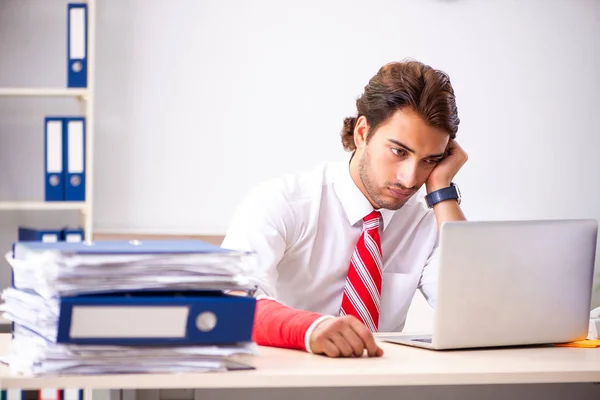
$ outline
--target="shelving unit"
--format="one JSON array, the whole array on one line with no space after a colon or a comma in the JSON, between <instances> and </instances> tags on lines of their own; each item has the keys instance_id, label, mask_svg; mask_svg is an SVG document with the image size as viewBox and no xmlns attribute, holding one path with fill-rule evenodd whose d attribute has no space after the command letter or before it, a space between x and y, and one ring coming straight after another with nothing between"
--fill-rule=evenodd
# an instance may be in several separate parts
<instances>
[{"instance_id":1,"label":"shelving unit","mask_svg":"<svg viewBox=\"0 0 600 400\"><path fill-rule=\"evenodd\" d=\"M96 0L78 0L87 4L87 88L81 88L58 87L23 88L11 87L0 88L0 97L55 97L66 98L71 97L77 99L81 106L81 115L86 118L85 158L86 184L85 201L81 202L13 201L6 201L0 202L0 210L4 211L21 210L46 210L50 211L65 210L79 211L79 222L83 229L86 240L92 240L93 218L93 169L94 161L93 157L94 135L94 99L95 77L95 48L96 26Z\"/></svg>"},{"instance_id":2,"label":"shelving unit","mask_svg":"<svg viewBox=\"0 0 600 400\"><path fill-rule=\"evenodd\" d=\"M85 88L10 88L0 88L0 96L36 97L79 97L86 100L89 90Z\"/></svg>"},{"instance_id":3,"label":"shelving unit","mask_svg":"<svg viewBox=\"0 0 600 400\"><path fill-rule=\"evenodd\" d=\"M83 211L87 209L87 202L61 202L29 201L2 201L0 204L0 210L4 211L17 210L78 210Z\"/></svg>"}]
</instances>

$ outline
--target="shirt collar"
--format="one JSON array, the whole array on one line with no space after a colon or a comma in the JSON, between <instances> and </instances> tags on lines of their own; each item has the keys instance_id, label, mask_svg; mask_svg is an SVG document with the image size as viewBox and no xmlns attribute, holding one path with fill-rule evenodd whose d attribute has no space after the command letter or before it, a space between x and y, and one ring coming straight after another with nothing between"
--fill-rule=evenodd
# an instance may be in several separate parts
<instances>
[{"instance_id":1,"label":"shirt collar","mask_svg":"<svg viewBox=\"0 0 600 400\"><path fill-rule=\"evenodd\" d=\"M348 159L340 163L339 167L334 176L333 185L334 183L334 190L342 206L350 224L354 225L362 221L364 217L374 210L373 207L354 182L350 174L349 163L350 165L350 157ZM384 231L389 224L396 211L387 209L379 209L383 222L382 231ZM414 202L412 197L405 205Z\"/></svg>"}]
</instances>

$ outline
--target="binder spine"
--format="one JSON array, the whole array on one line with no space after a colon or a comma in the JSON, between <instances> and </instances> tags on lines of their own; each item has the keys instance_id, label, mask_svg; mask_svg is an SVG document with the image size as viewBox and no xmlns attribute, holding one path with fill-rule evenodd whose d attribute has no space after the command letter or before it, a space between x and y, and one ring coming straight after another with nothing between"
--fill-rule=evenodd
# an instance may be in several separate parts
<instances>
[{"instance_id":1,"label":"binder spine","mask_svg":"<svg viewBox=\"0 0 600 400\"><path fill-rule=\"evenodd\" d=\"M87 72L88 68L87 64L88 44L88 22L87 5L84 3L69 3L67 10L67 86L71 88L83 88L87 87Z\"/></svg>"},{"instance_id":2,"label":"binder spine","mask_svg":"<svg viewBox=\"0 0 600 400\"><path fill-rule=\"evenodd\" d=\"M65 201L85 201L85 188L86 184L85 180L86 160L85 154L86 130L84 117L73 117L65 119L64 141L66 145L65 152L65 162L64 169L66 174L65 185L65 192L64 197Z\"/></svg>"},{"instance_id":3,"label":"binder spine","mask_svg":"<svg viewBox=\"0 0 600 400\"><path fill-rule=\"evenodd\" d=\"M45 201L64 201L64 143L63 122L62 118L50 117L46 117L44 121L44 147L45 189Z\"/></svg>"}]
</instances>

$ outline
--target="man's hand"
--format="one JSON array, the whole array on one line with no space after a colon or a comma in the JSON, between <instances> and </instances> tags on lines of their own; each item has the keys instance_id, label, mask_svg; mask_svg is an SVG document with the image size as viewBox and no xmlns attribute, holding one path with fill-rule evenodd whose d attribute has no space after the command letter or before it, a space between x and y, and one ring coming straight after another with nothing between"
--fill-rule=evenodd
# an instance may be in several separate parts
<instances>
[{"instance_id":1,"label":"man's hand","mask_svg":"<svg viewBox=\"0 0 600 400\"><path fill-rule=\"evenodd\" d=\"M359 357L363 356L365 349L369 357L379 357L383 355L383 350L378 347L370 330L354 316L344 316L342 317L330 318L323 321L318 324L312 333L310 339L310 346L313 353L318 354L324 354L330 357Z\"/></svg>"},{"instance_id":2,"label":"man's hand","mask_svg":"<svg viewBox=\"0 0 600 400\"><path fill-rule=\"evenodd\" d=\"M462 166L464 165L468 158L467 154L458 144L455 140L451 139L448 144L447 149L447 155L431 172L426 182L427 193L450 186L450 184Z\"/></svg>"}]
</instances>

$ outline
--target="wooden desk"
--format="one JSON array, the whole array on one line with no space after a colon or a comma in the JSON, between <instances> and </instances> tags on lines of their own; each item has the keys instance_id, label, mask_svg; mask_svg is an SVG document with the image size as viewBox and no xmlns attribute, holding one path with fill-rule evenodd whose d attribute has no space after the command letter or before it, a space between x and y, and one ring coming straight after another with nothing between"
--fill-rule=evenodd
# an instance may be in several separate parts
<instances>
[{"instance_id":1,"label":"wooden desk","mask_svg":"<svg viewBox=\"0 0 600 400\"><path fill-rule=\"evenodd\" d=\"M18 388L25 389L77 387L92 389L129 389L210 388L257 388L393 386L448 385L590 382L600 382L600 349L559 348L555 347L537 348L477 350L439 352L385 343L381 343L386 355L381 358L367 358L333 359L290 350L258 347L260 355L247 358L258 370L221 373L152 374L89 376L37 377L11 376L7 366L0 367L0 385L2 389ZM4 333L0 338L0 354L5 354L11 337Z\"/></svg>"}]
</instances>

